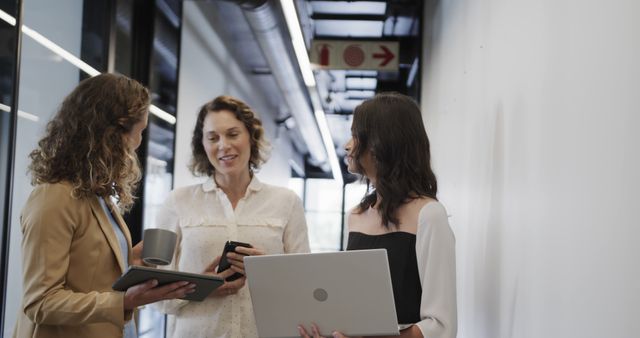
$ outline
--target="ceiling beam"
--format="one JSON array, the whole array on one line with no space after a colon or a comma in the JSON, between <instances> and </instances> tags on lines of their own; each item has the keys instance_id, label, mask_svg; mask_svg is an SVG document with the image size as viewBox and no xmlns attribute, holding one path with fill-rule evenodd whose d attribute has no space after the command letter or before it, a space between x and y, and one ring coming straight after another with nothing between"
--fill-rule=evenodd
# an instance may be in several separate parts
<instances>
[{"instance_id":1,"label":"ceiling beam","mask_svg":"<svg viewBox=\"0 0 640 338\"><path fill-rule=\"evenodd\" d=\"M386 21L387 16L383 14L346 14L324 13L314 13L311 15L311 19L316 20L342 20L365 21Z\"/></svg>"},{"instance_id":2,"label":"ceiling beam","mask_svg":"<svg viewBox=\"0 0 640 338\"><path fill-rule=\"evenodd\" d=\"M322 1L323 2L343 2L347 1L351 3L364 2L388 2L388 0L360 0L362 1L354 0L307 0L310 2Z\"/></svg>"}]
</instances>

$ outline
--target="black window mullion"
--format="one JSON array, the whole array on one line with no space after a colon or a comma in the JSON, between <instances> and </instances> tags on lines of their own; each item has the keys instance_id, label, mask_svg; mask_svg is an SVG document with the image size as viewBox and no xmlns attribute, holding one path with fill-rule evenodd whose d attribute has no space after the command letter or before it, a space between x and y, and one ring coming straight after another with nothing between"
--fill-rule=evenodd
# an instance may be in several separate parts
<instances>
[{"instance_id":1,"label":"black window mullion","mask_svg":"<svg viewBox=\"0 0 640 338\"><path fill-rule=\"evenodd\" d=\"M132 57L131 64L131 73L130 77L138 81L148 87L150 83L150 74L153 46L154 28L155 12L155 0L137 0L133 2L131 52ZM143 178L140 183L137 196L139 197L131 211L125 215L125 219L130 230L133 244L139 242L142 238L142 232L144 221L144 204L145 198L144 194L145 182ZM137 152L141 167L142 173L146 172L146 161L148 153L148 147L149 137L147 128L143 133L142 143Z\"/></svg>"},{"instance_id":2,"label":"black window mullion","mask_svg":"<svg viewBox=\"0 0 640 338\"><path fill-rule=\"evenodd\" d=\"M4 322L6 311L6 303L7 283L9 259L9 242L11 226L14 169L17 125L18 115L20 68L20 64L22 40L21 30L18 28L22 26L22 0L16 0L15 13L16 24L15 25L15 46L11 101L11 105L9 120L9 135L7 147L6 177L2 178L6 180L4 195L4 205L2 233L2 250L0 264L0 276L2 279L2 294L0 328L0 335L4 332L6 323Z\"/></svg>"}]
</instances>

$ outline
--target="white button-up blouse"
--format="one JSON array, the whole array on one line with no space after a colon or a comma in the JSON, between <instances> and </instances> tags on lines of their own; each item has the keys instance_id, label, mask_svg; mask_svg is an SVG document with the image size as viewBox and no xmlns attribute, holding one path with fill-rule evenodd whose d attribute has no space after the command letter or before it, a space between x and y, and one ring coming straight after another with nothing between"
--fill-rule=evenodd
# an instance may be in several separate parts
<instances>
[{"instance_id":1,"label":"white button-up blouse","mask_svg":"<svg viewBox=\"0 0 640 338\"><path fill-rule=\"evenodd\" d=\"M172 230L178 234L176 251L169 269L188 272L201 273L217 256L221 255L225 242L231 240L249 243L269 254L310 252L307 229L302 203L298 196L291 190L262 183L254 176L248 187L245 196L238 202L235 211L225 193L218 187L213 179L208 179L205 183L176 189L169 196L157 217L157 227ZM220 298L210 297L201 302L193 302L182 300L172 300L158 303L153 307L168 314L167 338L204 337L217 338L258 337L248 288L246 284L236 294Z\"/></svg>"}]
</instances>

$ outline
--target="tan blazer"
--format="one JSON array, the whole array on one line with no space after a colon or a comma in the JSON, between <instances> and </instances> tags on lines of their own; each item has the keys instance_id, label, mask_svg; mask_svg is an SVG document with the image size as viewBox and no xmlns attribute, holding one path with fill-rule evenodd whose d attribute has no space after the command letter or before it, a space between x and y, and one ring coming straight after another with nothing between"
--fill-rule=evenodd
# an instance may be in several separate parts
<instances>
[{"instance_id":1,"label":"tan blazer","mask_svg":"<svg viewBox=\"0 0 640 338\"><path fill-rule=\"evenodd\" d=\"M123 272L125 264L115 232L97 197L74 199L71 195L71 186L66 183L37 185L29 197L21 215L23 272L23 310L18 318L14 332L14 338L51 337L122 337L125 322L131 319L132 313L123 311L124 293L113 291L110 286ZM129 231L119 213L113 212L126 238L131 253L131 240Z\"/></svg>"}]
</instances>

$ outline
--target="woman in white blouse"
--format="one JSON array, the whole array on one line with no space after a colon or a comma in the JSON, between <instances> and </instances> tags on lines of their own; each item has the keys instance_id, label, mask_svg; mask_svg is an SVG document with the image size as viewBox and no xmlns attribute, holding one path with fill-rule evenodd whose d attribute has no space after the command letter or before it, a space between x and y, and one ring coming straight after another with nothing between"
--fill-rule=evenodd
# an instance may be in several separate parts
<instances>
[{"instance_id":1,"label":"woman in white blouse","mask_svg":"<svg viewBox=\"0 0 640 338\"><path fill-rule=\"evenodd\" d=\"M232 264L232 268L219 274L225 279L238 272L244 275L243 255L252 255L309 252L307 229L301 200L289 189L273 186L260 182L253 172L265 162L267 147L261 122L249 106L237 99L227 96L220 96L204 105L200 110L192 138L193 157L190 168L194 174L208 176L206 183L176 189L171 193L157 217L157 226L177 232L178 242L174 259L168 268L182 271L214 274L226 241L230 240L250 243L254 248L237 247L236 252L226 255ZM184 337L258 337L248 289L245 285L246 276L232 281L228 281L203 302L191 302L183 300L166 301L159 306L162 311L169 314L167 336L179 338Z\"/></svg>"},{"instance_id":2,"label":"woman in white blouse","mask_svg":"<svg viewBox=\"0 0 640 338\"><path fill-rule=\"evenodd\" d=\"M352 126L352 139L345 145L349 172L360 174L373 187L350 213L348 218L349 236L347 250L382 248L387 249L397 315L401 330L400 337L452 338L456 336L457 327L455 261L455 239L448 222L446 210L436 197L437 181L431 168L429 142L419 108L411 98L397 93L384 93L364 102L355 109ZM309 331L302 325L298 328L302 337L320 337L319 329L313 324ZM333 337L344 337L340 332L333 332Z\"/></svg>"}]
</instances>

